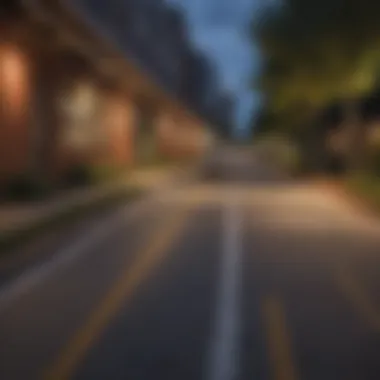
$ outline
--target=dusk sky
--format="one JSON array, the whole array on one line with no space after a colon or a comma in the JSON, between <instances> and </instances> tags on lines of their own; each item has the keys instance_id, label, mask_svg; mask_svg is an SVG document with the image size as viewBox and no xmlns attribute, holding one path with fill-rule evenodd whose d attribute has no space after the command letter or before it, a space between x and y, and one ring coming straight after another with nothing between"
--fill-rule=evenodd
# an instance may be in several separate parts
<instances>
[{"instance_id":1,"label":"dusk sky","mask_svg":"<svg viewBox=\"0 0 380 380\"><path fill-rule=\"evenodd\" d=\"M219 71L225 87L237 96L237 123L240 128L244 128L251 117L252 111L258 103L258 98L249 88L253 72L258 63L258 55L249 39L249 24L254 14L255 7L259 6L260 0L167 0L170 2L183 7L186 13L195 43L203 49L209 57L215 61Z\"/></svg>"}]
</instances>

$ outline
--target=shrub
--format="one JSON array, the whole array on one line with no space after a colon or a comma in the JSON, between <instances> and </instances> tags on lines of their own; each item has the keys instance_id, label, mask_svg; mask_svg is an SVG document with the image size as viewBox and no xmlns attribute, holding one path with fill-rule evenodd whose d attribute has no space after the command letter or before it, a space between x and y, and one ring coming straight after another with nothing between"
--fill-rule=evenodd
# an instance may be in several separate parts
<instances>
[{"instance_id":1,"label":"shrub","mask_svg":"<svg viewBox=\"0 0 380 380\"><path fill-rule=\"evenodd\" d=\"M371 206L376 210L380 212L380 178L369 173L358 173L348 177L346 181L346 185L348 189L352 191L356 194L364 199Z\"/></svg>"},{"instance_id":2,"label":"shrub","mask_svg":"<svg viewBox=\"0 0 380 380\"><path fill-rule=\"evenodd\" d=\"M89 185L95 183L95 176L91 167L87 165L83 164L78 164L70 167L67 171L64 177L64 184L69 187L79 187Z\"/></svg>"},{"instance_id":3,"label":"shrub","mask_svg":"<svg viewBox=\"0 0 380 380\"><path fill-rule=\"evenodd\" d=\"M52 189L45 183L41 181L37 180L29 175L21 175L13 178L5 185L5 189L4 194L6 200L19 201L31 201L40 199L45 197L50 194Z\"/></svg>"},{"instance_id":4,"label":"shrub","mask_svg":"<svg viewBox=\"0 0 380 380\"><path fill-rule=\"evenodd\" d=\"M109 182L120 178L123 176L125 176L128 170L126 166L110 165L97 165L99 166L94 166L91 170L93 182L100 183Z\"/></svg>"},{"instance_id":5,"label":"shrub","mask_svg":"<svg viewBox=\"0 0 380 380\"><path fill-rule=\"evenodd\" d=\"M336 176L341 176L345 174L346 172L346 166L344 160L344 158L336 154L329 154L326 160L325 171L329 174Z\"/></svg>"},{"instance_id":6,"label":"shrub","mask_svg":"<svg viewBox=\"0 0 380 380\"><path fill-rule=\"evenodd\" d=\"M377 149L376 151L372 153L370 160L370 164L371 170L376 176L380 176L380 149Z\"/></svg>"}]
</instances>

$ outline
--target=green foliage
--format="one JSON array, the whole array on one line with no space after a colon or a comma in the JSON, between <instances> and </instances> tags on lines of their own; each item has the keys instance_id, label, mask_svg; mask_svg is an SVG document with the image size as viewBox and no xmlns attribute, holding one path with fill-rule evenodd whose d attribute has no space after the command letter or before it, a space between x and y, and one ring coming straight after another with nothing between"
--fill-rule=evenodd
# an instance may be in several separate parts
<instances>
[{"instance_id":1,"label":"green foliage","mask_svg":"<svg viewBox=\"0 0 380 380\"><path fill-rule=\"evenodd\" d=\"M92 167L88 165L84 164L77 164L70 167L66 172L64 178L64 185L70 187L78 187L90 185L96 183L96 177Z\"/></svg>"},{"instance_id":2,"label":"green foliage","mask_svg":"<svg viewBox=\"0 0 380 380\"><path fill-rule=\"evenodd\" d=\"M119 179L123 176L126 176L128 172L128 168L126 166L122 165L98 165L91 168L90 168L92 180L97 183L101 183L108 182Z\"/></svg>"},{"instance_id":3,"label":"green foliage","mask_svg":"<svg viewBox=\"0 0 380 380\"><path fill-rule=\"evenodd\" d=\"M267 112L274 114L276 122L272 122L271 129L292 135L298 134L301 128L310 130L310 134L319 139L323 133L317 122L322 110L335 103L346 104L345 120L344 127L347 129L351 155L347 155L347 165L352 169L364 166L365 146L360 143L364 134L357 107L358 100L372 92L378 84L380 63L380 24L377 19L380 12L380 2L366 0L285 0L280 4L266 6L253 25L253 37L258 44L261 51L263 66L253 85L262 93L266 101ZM317 158L324 154L322 145L318 143L321 152L309 152Z\"/></svg>"},{"instance_id":4,"label":"green foliage","mask_svg":"<svg viewBox=\"0 0 380 380\"><path fill-rule=\"evenodd\" d=\"M127 168L123 166L107 165L98 165L78 164L70 167L66 172L64 178L64 185L68 187L77 187L86 186L108 182L115 180L119 178L127 173Z\"/></svg>"},{"instance_id":5,"label":"green foliage","mask_svg":"<svg viewBox=\"0 0 380 380\"><path fill-rule=\"evenodd\" d=\"M5 186L4 193L4 197L6 200L22 202L32 201L41 199L49 195L52 191L51 187L50 187L45 183L41 181L36 179L32 176L28 174L22 174L11 179Z\"/></svg>"},{"instance_id":6,"label":"green foliage","mask_svg":"<svg viewBox=\"0 0 380 380\"><path fill-rule=\"evenodd\" d=\"M128 189L118 190L99 199L89 201L85 203L65 209L58 213L45 218L30 226L0 234L0 255L5 254L10 254L16 249L26 245L32 241L58 228L62 228L66 227L79 219L91 218L102 212L129 201L135 200L142 195L142 191L137 188L130 188Z\"/></svg>"},{"instance_id":7,"label":"green foliage","mask_svg":"<svg viewBox=\"0 0 380 380\"><path fill-rule=\"evenodd\" d=\"M380 212L380 177L369 173L360 173L349 177L346 181L346 185L347 189L366 201L371 208L375 210Z\"/></svg>"},{"instance_id":8,"label":"green foliage","mask_svg":"<svg viewBox=\"0 0 380 380\"><path fill-rule=\"evenodd\" d=\"M379 52L380 30L378 21L374 14L378 15L380 10L379 2L330 0L284 0L284 5L269 6L264 9L262 17L254 24L253 31L254 37L258 42L263 58L264 67L255 85L272 100L272 106L280 109L289 107L301 101L315 107L323 107L335 100L360 96L371 91L377 77L380 58Z\"/></svg>"},{"instance_id":9,"label":"green foliage","mask_svg":"<svg viewBox=\"0 0 380 380\"><path fill-rule=\"evenodd\" d=\"M380 180L380 149L377 149L373 152L372 153L370 159L370 165L371 165L370 169L371 171L374 175L379 177Z\"/></svg>"}]
</instances>

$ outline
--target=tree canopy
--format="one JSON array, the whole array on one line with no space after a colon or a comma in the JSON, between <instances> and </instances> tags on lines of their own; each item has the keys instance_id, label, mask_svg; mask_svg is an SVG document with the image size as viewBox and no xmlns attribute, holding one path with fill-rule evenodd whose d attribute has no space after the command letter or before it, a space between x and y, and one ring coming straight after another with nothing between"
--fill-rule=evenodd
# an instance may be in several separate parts
<instances>
[{"instance_id":1,"label":"tree canopy","mask_svg":"<svg viewBox=\"0 0 380 380\"><path fill-rule=\"evenodd\" d=\"M266 102L267 112L276 115L277 128L289 129L289 125L304 124L304 128L316 128L311 120L332 104L341 103L346 104L347 123L350 127L352 146L358 146L360 125L355 102L369 95L378 85L380 62L380 24L377 19L380 12L380 3L368 0L284 0L279 3L265 7L253 24L253 37L258 45L262 55L262 68L254 83L254 87L263 93Z\"/></svg>"},{"instance_id":2,"label":"tree canopy","mask_svg":"<svg viewBox=\"0 0 380 380\"><path fill-rule=\"evenodd\" d=\"M322 106L338 99L360 96L372 90L376 82L379 65L380 26L378 19L380 3L376 2L352 0L284 0L282 5L278 5L266 7L253 27L254 37L257 41L263 58L263 68L259 78L255 85L269 97L280 108L301 100L317 106Z\"/></svg>"}]
</instances>

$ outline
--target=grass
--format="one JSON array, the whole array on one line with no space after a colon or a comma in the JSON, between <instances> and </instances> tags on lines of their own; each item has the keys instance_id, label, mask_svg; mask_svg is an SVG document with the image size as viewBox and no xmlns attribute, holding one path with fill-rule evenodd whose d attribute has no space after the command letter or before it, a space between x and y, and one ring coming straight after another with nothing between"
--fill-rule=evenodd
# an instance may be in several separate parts
<instances>
[{"instance_id":1,"label":"grass","mask_svg":"<svg viewBox=\"0 0 380 380\"><path fill-rule=\"evenodd\" d=\"M123 177L127 176L131 171L130 167L129 169L128 169L124 167L117 167L102 165L104 166L98 166L91 168L91 177L92 177L95 184L100 184L118 180Z\"/></svg>"},{"instance_id":2,"label":"grass","mask_svg":"<svg viewBox=\"0 0 380 380\"><path fill-rule=\"evenodd\" d=\"M140 162L140 167L142 172L146 171L155 170L165 169L186 168L192 167L199 163L199 159L192 157L184 157L175 159L168 157L156 157L156 158Z\"/></svg>"},{"instance_id":3,"label":"grass","mask_svg":"<svg viewBox=\"0 0 380 380\"><path fill-rule=\"evenodd\" d=\"M144 159L146 160L141 160L140 164L143 169L158 168L164 167L162 168L173 166L175 163L175 161L168 158L160 157L154 157L156 158Z\"/></svg>"},{"instance_id":4,"label":"grass","mask_svg":"<svg viewBox=\"0 0 380 380\"><path fill-rule=\"evenodd\" d=\"M136 199L141 195L141 191L137 188L133 188L128 190L121 190L97 200L68 208L58 213L44 219L28 227L8 232L4 234L0 234L0 254L5 254L30 242L46 233L58 228L61 228L68 225L76 219L109 209L123 203Z\"/></svg>"},{"instance_id":5,"label":"grass","mask_svg":"<svg viewBox=\"0 0 380 380\"><path fill-rule=\"evenodd\" d=\"M145 160L141 160L140 164L142 168L158 168L162 167L163 168L170 167L183 164L188 164L194 162L196 159L192 157L185 157L187 156L173 158L169 157L161 156L157 156L153 157L147 158Z\"/></svg>"},{"instance_id":6,"label":"grass","mask_svg":"<svg viewBox=\"0 0 380 380\"><path fill-rule=\"evenodd\" d=\"M352 175L346 179L345 184L347 190L351 192L355 195L359 197L375 211L380 213L380 178L374 175L361 173L361 174Z\"/></svg>"}]
</instances>

